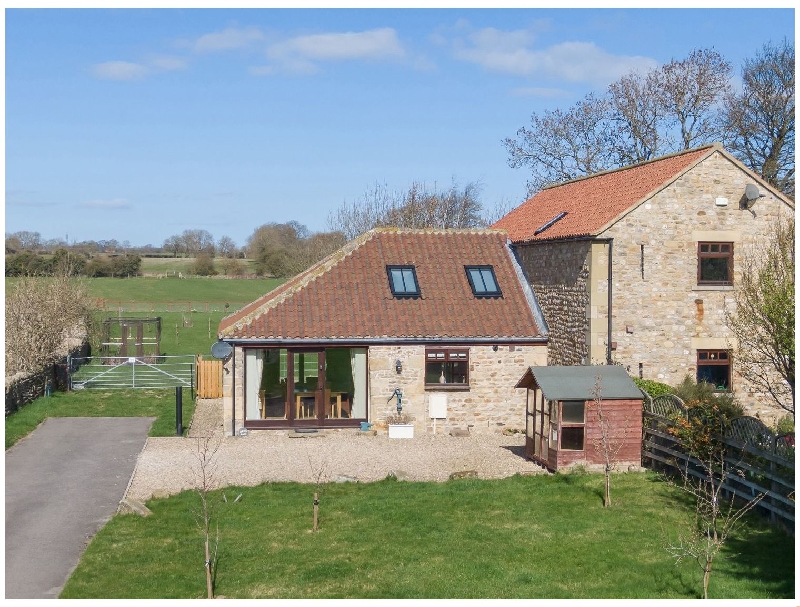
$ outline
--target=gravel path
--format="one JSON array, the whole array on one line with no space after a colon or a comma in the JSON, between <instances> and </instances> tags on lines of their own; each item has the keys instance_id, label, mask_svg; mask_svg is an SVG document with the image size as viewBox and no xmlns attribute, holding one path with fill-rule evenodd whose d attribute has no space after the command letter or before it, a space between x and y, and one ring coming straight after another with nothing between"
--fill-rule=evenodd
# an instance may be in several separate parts
<instances>
[{"instance_id":1,"label":"gravel path","mask_svg":"<svg viewBox=\"0 0 800 607\"><path fill-rule=\"evenodd\" d=\"M159 496L172 494L194 487L194 474L199 470L198 455L202 437L209 437L210 450L217 449L214 458L214 479L220 487L232 485L252 486L271 481L323 482L356 480L362 482L381 480L393 473L400 479L426 481L446 481L453 472L476 471L479 478L500 478L518 474L546 473L543 468L524 457L524 435L480 434L460 437L438 434L417 435L412 439L390 439L384 434L375 435L350 429L296 437L292 431L252 431L245 437L225 437L223 431L220 402L216 400L199 401L188 434L189 438L169 437L149 437L140 455L126 495L130 499L145 501L155 494Z\"/></svg>"}]
</instances>

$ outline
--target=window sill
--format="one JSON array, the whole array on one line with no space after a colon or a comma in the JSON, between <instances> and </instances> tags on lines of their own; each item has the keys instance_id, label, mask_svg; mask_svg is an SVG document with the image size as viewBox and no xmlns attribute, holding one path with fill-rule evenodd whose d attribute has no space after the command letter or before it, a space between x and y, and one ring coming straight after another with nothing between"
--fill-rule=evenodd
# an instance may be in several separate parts
<instances>
[{"instance_id":1,"label":"window sill","mask_svg":"<svg viewBox=\"0 0 800 607\"><path fill-rule=\"evenodd\" d=\"M469 391L471 387L467 384L440 384L425 384L425 391L446 391L450 392L459 391Z\"/></svg>"},{"instance_id":2,"label":"window sill","mask_svg":"<svg viewBox=\"0 0 800 607\"><path fill-rule=\"evenodd\" d=\"M733 291L734 287L731 285L695 285L692 290L695 291Z\"/></svg>"}]
</instances>

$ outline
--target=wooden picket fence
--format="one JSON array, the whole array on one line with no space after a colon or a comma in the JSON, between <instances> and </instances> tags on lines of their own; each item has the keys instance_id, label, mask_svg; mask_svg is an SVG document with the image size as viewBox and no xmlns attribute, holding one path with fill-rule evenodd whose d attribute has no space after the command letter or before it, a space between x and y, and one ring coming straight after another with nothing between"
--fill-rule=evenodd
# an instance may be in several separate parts
<instances>
[{"instance_id":1,"label":"wooden picket fence","mask_svg":"<svg viewBox=\"0 0 800 607\"><path fill-rule=\"evenodd\" d=\"M220 360L204 360L203 357L198 355L196 363L197 377L197 398L221 398L223 394L222 385L223 362Z\"/></svg>"}]
</instances>

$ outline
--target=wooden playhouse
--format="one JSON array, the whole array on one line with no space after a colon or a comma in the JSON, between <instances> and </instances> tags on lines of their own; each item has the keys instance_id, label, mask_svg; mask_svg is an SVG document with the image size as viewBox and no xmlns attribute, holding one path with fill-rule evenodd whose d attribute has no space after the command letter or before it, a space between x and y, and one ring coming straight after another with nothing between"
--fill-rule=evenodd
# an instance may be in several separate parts
<instances>
[{"instance_id":1,"label":"wooden playhouse","mask_svg":"<svg viewBox=\"0 0 800 607\"><path fill-rule=\"evenodd\" d=\"M577 464L592 466L605 463L600 420L600 410L608 428L607 436L614 462L620 466L641 465L642 403L643 395L622 367L613 366L535 366L529 368L517 384L516 388L526 388L526 456L554 471ZM597 385L600 393L599 408L595 394Z\"/></svg>"}]
</instances>

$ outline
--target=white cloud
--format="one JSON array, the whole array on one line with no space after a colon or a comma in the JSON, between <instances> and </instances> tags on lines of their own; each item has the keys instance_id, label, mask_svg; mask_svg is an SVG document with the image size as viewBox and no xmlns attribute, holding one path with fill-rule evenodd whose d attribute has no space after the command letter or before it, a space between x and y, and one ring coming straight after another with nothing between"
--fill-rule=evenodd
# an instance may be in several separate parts
<instances>
[{"instance_id":1,"label":"white cloud","mask_svg":"<svg viewBox=\"0 0 800 607\"><path fill-rule=\"evenodd\" d=\"M125 199L119 198L107 200L93 200L87 201L79 205L84 208L113 210L120 209L126 209L130 208L130 204Z\"/></svg>"},{"instance_id":2,"label":"white cloud","mask_svg":"<svg viewBox=\"0 0 800 607\"><path fill-rule=\"evenodd\" d=\"M388 57L403 57L404 51L393 28L383 28L359 32L330 33L300 36L285 42L280 52L287 52L299 55L308 59L317 60L382 59Z\"/></svg>"},{"instance_id":3,"label":"white cloud","mask_svg":"<svg viewBox=\"0 0 800 607\"><path fill-rule=\"evenodd\" d=\"M287 71L307 74L319 71L318 63L329 61L374 61L403 59L406 53L393 28L380 28L358 32L336 32L298 36L271 45L267 51L267 57L274 67ZM251 68L251 73L274 73L267 67Z\"/></svg>"},{"instance_id":4,"label":"white cloud","mask_svg":"<svg viewBox=\"0 0 800 607\"><path fill-rule=\"evenodd\" d=\"M110 61L102 63L96 64L92 67L92 71L95 76L100 79L128 81L141 80L149 73L149 69L145 65L124 61Z\"/></svg>"},{"instance_id":5,"label":"white cloud","mask_svg":"<svg viewBox=\"0 0 800 607\"><path fill-rule=\"evenodd\" d=\"M152 66L160 70L169 71L184 69L188 66L187 60L183 58L170 56L155 57L151 62Z\"/></svg>"},{"instance_id":6,"label":"white cloud","mask_svg":"<svg viewBox=\"0 0 800 607\"><path fill-rule=\"evenodd\" d=\"M264 39L264 35L257 27L251 27L242 29L230 27L220 31L207 34L199 37L192 45L193 50L198 53L213 52L235 49L244 48Z\"/></svg>"},{"instance_id":7,"label":"white cloud","mask_svg":"<svg viewBox=\"0 0 800 607\"><path fill-rule=\"evenodd\" d=\"M645 71L657 65L655 60L641 56L612 55L592 42L569 41L557 44L544 49L534 49L535 36L532 30L503 31L492 28L469 31L464 37L455 37L452 42L453 53L457 59L478 65L490 71L500 72L523 77L535 77L606 85L633 70ZM458 30L465 29L462 23Z\"/></svg>"}]
</instances>

